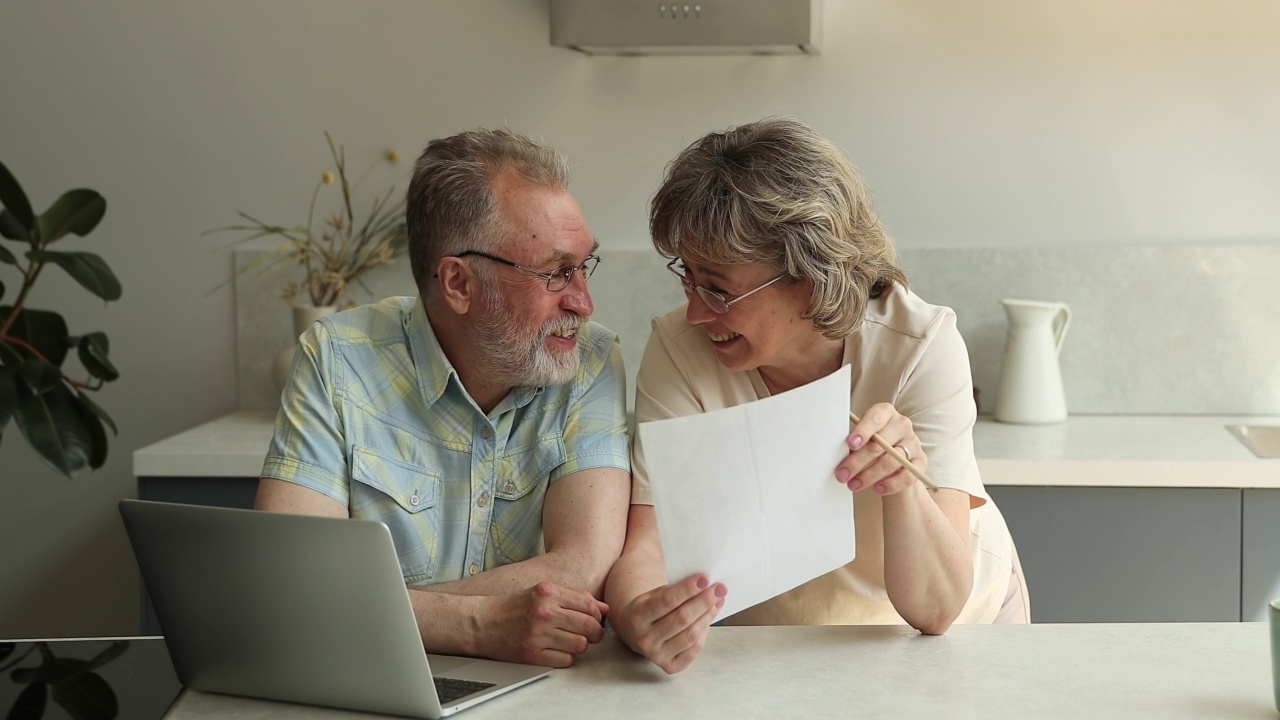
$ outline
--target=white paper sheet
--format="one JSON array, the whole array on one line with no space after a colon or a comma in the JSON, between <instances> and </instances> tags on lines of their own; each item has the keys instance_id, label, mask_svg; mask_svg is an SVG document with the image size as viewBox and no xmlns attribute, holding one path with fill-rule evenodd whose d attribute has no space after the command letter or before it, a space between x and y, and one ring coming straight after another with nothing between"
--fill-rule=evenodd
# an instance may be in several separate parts
<instances>
[{"instance_id":1,"label":"white paper sheet","mask_svg":"<svg viewBox=\"0 0 1280 720\"><path fill-rule=\"evenodd\" d=\"M728 592L719 619L773 597L854 560L855 550L852 493L834 478L835 467L847 454L851 370L845 366L830 376L779 395L727 409L673 419L643 423L639 427L659 528L668 582L677 582L699 571L725 584Z\"/></svg>"}]
</instances>

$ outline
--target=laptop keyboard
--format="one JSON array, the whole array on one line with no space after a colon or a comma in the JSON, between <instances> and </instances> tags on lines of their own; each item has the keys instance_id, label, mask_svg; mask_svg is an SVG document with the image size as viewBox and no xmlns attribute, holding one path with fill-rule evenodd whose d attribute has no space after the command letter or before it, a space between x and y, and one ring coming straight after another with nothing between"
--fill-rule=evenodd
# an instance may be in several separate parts
<instances>
[{"instance_id":1,"label":"laptop keyboard","mask_svg":"<svg viewBox=\"0 0 1280 720\"><path fill-rule=\"evenodd\" d=\"M441 706L446 705L467 696L495 686L495 683L478 682L449 678L433 677L435 687Z\"/></svg>"}]
</instances>

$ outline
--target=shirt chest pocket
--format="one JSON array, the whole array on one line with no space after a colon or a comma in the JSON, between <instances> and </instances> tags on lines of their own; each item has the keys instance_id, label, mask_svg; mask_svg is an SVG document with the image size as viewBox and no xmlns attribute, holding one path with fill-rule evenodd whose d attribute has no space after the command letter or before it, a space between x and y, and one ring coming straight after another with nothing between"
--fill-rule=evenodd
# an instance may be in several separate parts
<instances>
[{"instance_id":1,"label":"shirt chest pocket","mask_svg":"<svg viewBox=\"0 0 1280 720\"><path fill-rule=\"evenodd\" d=\"M542 514L551 474L566 458L562 435L549 434L537 438L532 444L507 450L499 459L494 495L495 499L493 517L490 529L491 547L494 553L496 564L519 562L542 552Z\"/></svg>"},{"instance_id":2,"label":"shirt chest pocket","mask_svg":"<svg viewBox=\"0 0 1280 720\"><path fill-rule=\"evenodd\" d=\"M353 451L350 509L352 517L383 522L390 530L406 585L424 584L432 578L439 552L439 538L441 519L441 477L436 471L409 463L368 448L356 446Z\"/></svg>"}]
</instances>

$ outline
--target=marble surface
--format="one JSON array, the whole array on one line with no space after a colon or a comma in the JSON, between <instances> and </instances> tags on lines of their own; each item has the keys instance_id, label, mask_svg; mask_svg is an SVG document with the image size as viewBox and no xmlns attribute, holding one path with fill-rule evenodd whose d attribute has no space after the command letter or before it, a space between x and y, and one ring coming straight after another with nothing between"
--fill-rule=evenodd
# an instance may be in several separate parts
<instances>
[{"instance_id":1,"label":"marble surface","mask_svg":"<svg viewBox=\"0 0 1280 720\"><path fill-rule=\"evenodd\" d=\"M1001 718L1250 718L1275 718L1267 626L1261 623L955 626L942 636L925 637L908 628L883 626L783 627L713 627L701 656L685 671L671 677L629 652L612 636L583 655L578 665L464 711L469 720L519 717L528 720L567 720L628 717L706 718L849 717L903 718L944 717L954 720ZM172 720L369 717L362 714L184 691L166 717Z\"/></svg>"},{"instance_id":2,"label":"marble surface","mask_svg":"<svg viewBox=\"0 0 1280 720\"><path fill-rule=\"evenodd\" d=\"M953 307L969 350L973 377L986 409L996 407L1007 323L1000 298L1066 301L1074 315L1060 356L1068 409L1073 414L1280 414L1280 326L1275 323L1280 302L1280 244L1223 244L970 248L903 248L900 254L912 288L928 302ZM590 285L596 309L594 319L620 333L630 389L649 335L650 319L684 303L684 294L652 249L616 249L606 244L599 253L603 260ZM278 405L278 394L270 380L271 360L292 338L291 314L279 295L293 268L283 266L257 279L248 273L235 282L236 301L238 408L269 409ZM415 292L407 262L374 270L351 298L356 302ZM263 252L246 249L235 252L237 268L255 261Z\"/></svg>"},{"instance_id":3,"label":"marble surface","mask_svg":"<svg viewBox=\"0 0 1280 720\"><path fill-rule=\"evenodd\" d=\"M1280 425L1280 416L1074 416L1056 425L1008 425L981 417L974 431L975 452L986 485L1062 486L1280 488L1280 460L1259 460L1225 429L1225 425L1246 422ZM273 430L275 411L238 411L134 452L134 474L138 476L173 477L257 477Z\"/></svg>"},{"instance_id":4,"label":"marble surface","mask_svg":"<svg viewBox=\"0 0 1280 720\"><path fill-rule=\"evenodd\" d=\"M974 430L974 443L984 483L991 486L1267 488L1280 488L1280 459L1260 459L1225 428L1231 424L1280 425L1280 416L1100 416L1070 416L1066 422L1050 425L1017 425L1000 423L983 416Z\"/></svg>"}]
</instances>

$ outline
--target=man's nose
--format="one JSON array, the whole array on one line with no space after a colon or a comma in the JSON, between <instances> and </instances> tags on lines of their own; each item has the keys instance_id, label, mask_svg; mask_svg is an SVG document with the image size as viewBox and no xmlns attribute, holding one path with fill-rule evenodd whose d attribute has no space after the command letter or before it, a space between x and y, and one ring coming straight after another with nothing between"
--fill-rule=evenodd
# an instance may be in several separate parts
<instances>
[{"instance_id":1,"label":"man's nose","mask_svg":"<svg viewBox=\"0 0 1280 720\"><path fill-rule=\"evenodd\" d=\"M595 308L587 286L585 271L578 267L571 277L569 285L561 293L561 307L578 315L584 317L590 316Z\"/></svg>"}]
</instances>

